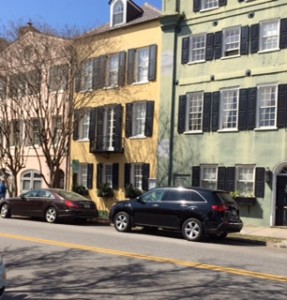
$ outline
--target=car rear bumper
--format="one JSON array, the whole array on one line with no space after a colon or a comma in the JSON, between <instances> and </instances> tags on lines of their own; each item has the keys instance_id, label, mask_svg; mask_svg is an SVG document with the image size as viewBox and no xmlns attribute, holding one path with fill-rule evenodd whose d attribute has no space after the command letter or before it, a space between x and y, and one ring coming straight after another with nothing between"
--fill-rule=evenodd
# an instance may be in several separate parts
<instances>
[{"instance_id":1,"label":"car rear bumper","mask_svg":"<svg viewBox=\"0 0 287 300\"><path fill-rule=\"evenodd\" d=\"M233 233L240 232L243 227L243 225L242 221L238 222L229 222L227 223L223 222L219 224L209 224L208 227L205 228L206 233L222 233L220 232Z\"/></svg>"},{"instance_id":2,"label":"car rear bumper","mask_svg":"<svg viewBox=\"0 0 287 300\"><path fill-rule=\"evenodd\" d=\"M88 211L80 211L70 210L67 210L63 211L59 211L58 213L58 217L61 218L67 218L84 219L89 219L96 218L98 217L98 213L96 210L95 212L91 211L87 212Z\"/></svg>"}]
</instances>

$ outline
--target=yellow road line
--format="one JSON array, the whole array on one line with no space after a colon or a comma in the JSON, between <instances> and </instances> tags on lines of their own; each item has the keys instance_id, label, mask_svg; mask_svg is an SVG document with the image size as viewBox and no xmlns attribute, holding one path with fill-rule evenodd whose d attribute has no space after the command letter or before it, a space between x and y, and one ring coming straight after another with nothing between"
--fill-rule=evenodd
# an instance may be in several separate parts
<instances>
[{"instance_id":1,"label":"yellow road line","mask_svg":"<svg viewBox=\"0 0 287 300\"><path fill-rule=\"evenodd\" d=\"M127 252L96 247L90 246L80 245L78 244L61 242L50 240L41 239L23 236L3 233L0 233L0 237L20 240L49 245L81 250L99 253L119 256L161 263L168 263L191 268L199 269L208 270L227 273L235 275L244 276L260 279L268 280L287 283L287 277L283 276L268 274L245 270L206 264L185 261L176 259L172 259L146 255Z\"/></svg>"}]
</instances>

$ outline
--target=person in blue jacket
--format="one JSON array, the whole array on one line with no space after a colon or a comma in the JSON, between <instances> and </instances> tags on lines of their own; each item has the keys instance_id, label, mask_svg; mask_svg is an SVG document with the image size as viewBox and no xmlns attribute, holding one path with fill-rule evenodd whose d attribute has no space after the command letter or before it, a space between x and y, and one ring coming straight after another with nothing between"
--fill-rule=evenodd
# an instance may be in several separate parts
<instances>
[{"instance_id":1,"label":"person in blue jacket","mask_svg":"<svg viewBox=\"0 0 287 300\"><path fill-rule=\"evenodd\" d=\"M0 200L3 199L5 199L6 193L7 188L6 187L5 181L3 178L0 183Z\"/></svg>"}]
</instances>

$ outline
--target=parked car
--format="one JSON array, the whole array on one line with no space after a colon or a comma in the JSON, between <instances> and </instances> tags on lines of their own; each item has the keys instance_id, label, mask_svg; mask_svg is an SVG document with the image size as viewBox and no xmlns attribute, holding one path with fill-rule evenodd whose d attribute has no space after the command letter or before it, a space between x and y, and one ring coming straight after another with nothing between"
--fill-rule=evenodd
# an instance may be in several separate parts
<instances>
[{"instance_id":1,"label":"parked car","mask_svg":"<svg viewBox=\"0 0 287 300\"><path fill-rule=\"evenodd\" d=\"M177 188L170 187L166 188L155 188L134 199L122 201L120 201L111 208L110 215L110 221L118 232L126 232L137 226L142 226L148 229L161 228L181 231L184 238L190 241L195 241L199 240L206 234L214 238L225 238L229 232L240 232L243 226L243 224L240 218L239 206L227 192L222 191L197 188Z\"/></svg>"},{"instance_id":2,"label":"parked car","mask_svg":"<svg viewBox=\"0 0 287 300\"><path fill-rule=\"evenodd\" d=\"M95 202L86 198L81 195L74 192L58 189L34 189L22 194L18 197L5 199L0 202L0 213L2 218L7 218L13 215L44 218L48 223L54 223L63 218L78 219L87 220L98 216L98 211Z\"/></svg>"},{"instance_id":3,"label":"parked car","mask_svg":"<svg viewBox=\"0 0 287 300\"><path fill-rule=\"evenodd\" d=\"M1 255L0 258L0 298L1 300L2 296L4 293L6 286L6 272L4 264Z\"/></svg>"}]
</instances>

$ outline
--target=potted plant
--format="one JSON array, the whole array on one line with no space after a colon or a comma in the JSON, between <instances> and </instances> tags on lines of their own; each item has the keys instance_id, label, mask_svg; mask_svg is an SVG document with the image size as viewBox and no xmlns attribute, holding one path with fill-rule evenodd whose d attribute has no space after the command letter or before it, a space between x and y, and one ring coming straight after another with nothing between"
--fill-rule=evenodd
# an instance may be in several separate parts
<instances>
[{"instance_id":1,"label":"potted plant","mask_svg":"<svg viewBox=\"0 0 287 300\"><path fill-rule=\"evenodd\" d=\"M126 186L125 193L125 197L130 198L135 198L139 196L143 193L143 191L137 188L136 188L131 184L130 184Z\"/></svg>"},{"instance_id":2,"label":"potted plant","mask_svg":"<svg viewBox=\"0 0 287 300\"><path fill-rule=\"evenodd\" d=\"M249 193L240 193L239 191L235 191L230 193L231 197L240 205L255 205L256 201L256 197L253 194Z\"/></svg>"},{"instance_id":3,"label":"potted plant","mask_svg":"<svg viewBox=\"0 0 287 300\"><path fill-rule=\"evenodd\" d=\"M88 196L89 194L89 193L88 189L84 186L81 185L77 185L73 187L72 190L77 193L83 196Z\"/></svg>"},{"instance_id":4,"label":"potted plant","mask_svg":"<svg viewBox=\"0 0 287 300\"><path fill-rule=\"evenodd\" d=\"M114 191L112 187L111 187L109 183L106 183L102 184L102 185L100 189L98 189L97 195L100 197L106 198L113 197L114 195Z\"/></svg>"}]
</instances>

